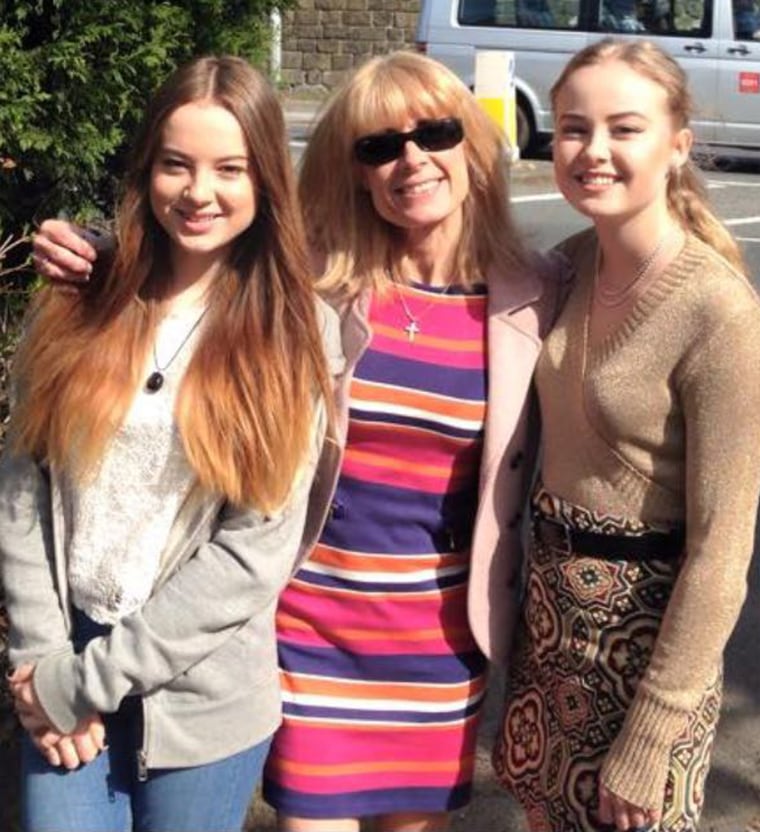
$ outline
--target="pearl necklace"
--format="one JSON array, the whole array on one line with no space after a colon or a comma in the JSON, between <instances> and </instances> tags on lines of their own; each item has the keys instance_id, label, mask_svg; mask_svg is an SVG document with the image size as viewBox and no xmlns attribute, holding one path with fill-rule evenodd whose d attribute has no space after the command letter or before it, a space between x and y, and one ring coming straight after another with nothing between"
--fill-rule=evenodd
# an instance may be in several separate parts
<instances>
[{"instance_id":1,"label":"pearl necklace","mask_svg":"<svg viewBox=\"0 0 760 832\"><path fill-rule=\"evenodd\" d=\"M659 254L663 251L667 242L675 235L676 231L672 229L663 235L655 247L641 262L637 269L633 278L622 287L613 289L605 288L600 277L600 270L601 250L598 251L595 279L595 294L597 302L605 308L615 308L626 302L650 271Z\"/></svg>"}]
</instances>

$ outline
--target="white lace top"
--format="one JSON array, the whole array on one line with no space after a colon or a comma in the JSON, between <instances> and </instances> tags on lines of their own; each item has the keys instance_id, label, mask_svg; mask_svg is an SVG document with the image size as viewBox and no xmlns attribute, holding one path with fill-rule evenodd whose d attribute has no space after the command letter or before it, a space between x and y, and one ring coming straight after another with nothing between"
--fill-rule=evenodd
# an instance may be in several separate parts
<instances>
[{"instance_id":1,"label":"white lace top","mask_svg":"<svg viewBox=\"0 0 760 832\"><path fill-rule=\"evenodd\" d=\"M64 481L64 509L66 518L68 577L73 603L96 622L112 624L142 605L149 597L159 564L160 557L176 515L194 480L173 416L177 391L198 339L199 327L186 338L202 311L202 307L192 306L168 315L161 324L157 334L155 354L165 382L157 392L148 392L140 387L123 424L115 434L96 472L83 484L75 484L68 477ZM146 379L156 368L152 353L144 372Z\"/></svg>"}]
</instances>

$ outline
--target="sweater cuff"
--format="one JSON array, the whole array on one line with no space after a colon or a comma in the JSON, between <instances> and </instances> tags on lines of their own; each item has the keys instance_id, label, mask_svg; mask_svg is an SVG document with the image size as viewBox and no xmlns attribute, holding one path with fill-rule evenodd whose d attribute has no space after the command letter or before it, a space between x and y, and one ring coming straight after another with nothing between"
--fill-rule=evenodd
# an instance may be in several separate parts
<instances>
[{"instance_id":1,"label":"sweater cuff","mask_svg":"<svg viewBox=\"0 0 760 832\"><path fill-rule=\"evenodd\" d=\"M79 720L91 714L94 710L91 704L86 701L77 682L81 673L81 663L78 656L68 650L46 655L36 664L33 677L33 684L35 693L50 722L60 732L66 734L73 732Z\"/></svg>"},{"instance_id":2,"label":"sweater cuff","mask_svg":"<svg viewBox=\"0 0 760 832\"><path fill-rule=\"evenodd\" d=\"M611 746L602 766L600 776L601 782L611 791L639 808L662 809L673 744L687 725L688 712L664 703L648 694L640 686L628 711L620 733Z\"/></svg>"}]
</instances>

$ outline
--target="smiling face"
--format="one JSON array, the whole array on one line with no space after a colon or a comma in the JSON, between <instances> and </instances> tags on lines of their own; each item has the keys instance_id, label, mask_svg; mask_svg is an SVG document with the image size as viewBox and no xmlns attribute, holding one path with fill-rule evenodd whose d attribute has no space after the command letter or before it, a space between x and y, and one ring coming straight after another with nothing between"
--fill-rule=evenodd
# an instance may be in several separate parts
<instances>
[{"instance_id":1,"label":"smiling face","mask_svg":"<svg viewBox=\"0 0 760 832\"><path fill-rule=\"evenodd\" d=\"M362 184L368 190L375 210L386 221L412 234L416 232L443 232L453 240L458 240L461 231L463 205L470 189L464 141L447 150L425 151L412 141L407 141L399 158L375 167L363 164L359 166ZM420 124L420 120L409 119L388 128L404 132L412 130Z\"/></svg>"},{"instance_id":2,"label":"smiling face","mask_svg":"<svg viewBox=\"0 0 760 832\"><path fill-rule=\"evenodd\" d=\"M558 187L571 205L596 221L625 221L633 217L647 216L663 222L668 213L666 193L669 173L686 161L692 140L689 129L676 129L670 112L665 88L620 60L609 59L600 63L584 66L571 73L558 92L555 101L554 171Z\"/></svg>"},{"instance_id":3,"label":"smiling face","mask_svg":"<svg viewBox=\"0 0 760 832\"><path fill-rule=\"evenodd\" d=\"M256 216L256 190L249 152L242 129L234 115L219 105L205 101L186 104L175 109L164 123L160 144L151 168L150 181L150 202L154 215L169 237L175 271L187 267L207 269L224 262L235 239L250 226Z\"/></svg>"}]
</instances>

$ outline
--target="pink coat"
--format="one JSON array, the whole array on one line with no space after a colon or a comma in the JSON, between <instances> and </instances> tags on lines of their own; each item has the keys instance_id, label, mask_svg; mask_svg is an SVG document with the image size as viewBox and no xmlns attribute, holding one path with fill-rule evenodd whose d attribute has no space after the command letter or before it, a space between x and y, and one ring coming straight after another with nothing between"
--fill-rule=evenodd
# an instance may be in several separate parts
<instances>
[{"instance_id":1,"label":"pink coat","mask_svg":"<svg viewBox=\"0 0 760 832\"><path fill-rule=\"evenodd\" d=\"M488 318L488 401L481 468L479 504L474 531L468 598L470 626L481 649L495 664L507 663L519 601L522 548L521 541L522 519L534 470L538 433L538 412L531 380L542 339L557 313L560 281L542 278L537 271L505 274L496 272L489 276ZM371 296L367 291L342 314L342 343L347 366L336 391L336 431L332 441L326 444L312 491L303 549L304 554L314 546L328 513L337 480L348 426L348 393L353 371L372 336L366 319Z\"/></svg>"},{"instance_id":2,"label":"pink coat","mask_svg":"<svg viewBox=\"0 0 760 832\"><path fill-rule=\"evenodd\" d=\"M523 519L527 507L528 493L534 474L539 431L538 406L532 382L533 372L543 337L556 317L562 292L560 279L544 278L537 272L489 276L488 365L489 392L480 480L479 501L473 536L468 595L469 622L477 643L492 662L504 666L508 660L518 610L521 586Z\"/></svg>"}]
</instances>

